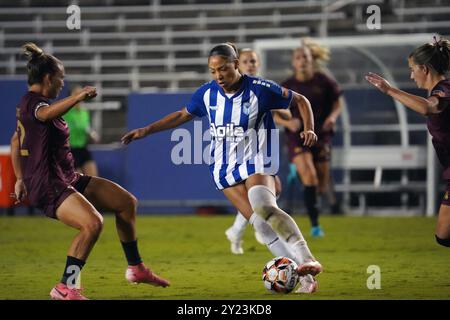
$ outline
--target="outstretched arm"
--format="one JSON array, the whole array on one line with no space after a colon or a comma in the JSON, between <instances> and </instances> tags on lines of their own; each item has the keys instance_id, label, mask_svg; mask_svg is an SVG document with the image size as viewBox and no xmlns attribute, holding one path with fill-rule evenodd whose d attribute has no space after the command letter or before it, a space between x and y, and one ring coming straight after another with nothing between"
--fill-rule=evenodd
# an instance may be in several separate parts
<instances>
[{"instance_id":1,"label":"outstretched arm","mask_svg":"<svg viewBox=\"0 0 450 320\"><path fill-rule=\"evenodd\" d=\"M147 135L177 127L193 119L195 117L188 112L185 107L183 109L172 113L159 120L148 125L146 127L135 129L125 134L121 139L122 143L126 145L132 141L146 137Z\"/></svg>"},{"instance_id":2,"label":"outstretched arm","mask_svg":"<svg viewBox=\"0 0 450 320\"><path fill-rule=\"evenodd\" d=\"M389 82L380 76L374 73L370 73L364 78L368 81L382 92L390 96L412 110L424 115L434 114L439 113L442 111L439 107L439 101L437 97L433 96L426 98L410 94L406 92L396 88L392 87Z\"/></svg>"},{"instance_id":3,"label":"outstretched arm","mask_svg":"<svg viewBox=\"0 0 450 320\"><path fill-rule=\"evenodd\" d=\"M313 145L317 142L317 136L314 131L314 118L312 110L310 103L308 99L302 95L292 91L293 97L291 104L297 105L301 117L303 122L303 132L300 133L300 137L304 140L304 145L309 147Z\"/></svg>"},{"instance_id":4,"label":"outstretched arm","mask_svg":"<svg viewBox=\"0 0 450 320\"><path fill-rule=\"evenodd\" d=\"M41 107L36 111L36 115L38 119L44 122L52 120L60 117L66 113L74 106L81 101L85 101L89 100L93 98L97 95L95 87L86 86L79 93L72 95L64 99L58 101L52 104Z\"/></svg>"}]
</instances>

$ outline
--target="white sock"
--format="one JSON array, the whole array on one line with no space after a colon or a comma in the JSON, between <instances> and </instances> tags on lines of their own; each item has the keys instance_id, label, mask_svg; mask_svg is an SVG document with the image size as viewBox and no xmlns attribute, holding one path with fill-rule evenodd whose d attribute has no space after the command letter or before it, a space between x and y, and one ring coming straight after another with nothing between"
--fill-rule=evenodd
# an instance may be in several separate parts
<instances>
[{"instance_id":1,"label":"white sock","mask_svg":"<svg viewBox=\"0 0 450 320\"><path fill-rule=\"evenodd\" d=\"M249 222L253 227L261 236L270 252L276 257L280 256L284 256L293 259L296 263L300 263L296 257L291 247L285 242L272 230L271 226L255 213L253 213L249 220Z\"/></svg>"},{"instance_id":2,"label":"white sock","mask_svg":"<svg viewBox=\"0 0 450 320\"><path fill-rule=\"evenodd\" d=\"M248 198L253 209L262 219L266 221L279 236L292 247L297 261L301 264L307 261L315 260L311 253L303 236L295 221L285 212L278 207L275 196L269 188L263 185L257 185L250 188L248 192Z\"/></svg>"},{"instance_id":3,"label":"white sock","mask_svg":"<svg viewBox=\"0 0 450 320\"><path fill-rule=\"evenodd\" d=\"M232 224L231 228L233 232L238 238L242 238L248 223L247 219L238 211L235 218L233 225Z\"/></svg>"}]
</instances>

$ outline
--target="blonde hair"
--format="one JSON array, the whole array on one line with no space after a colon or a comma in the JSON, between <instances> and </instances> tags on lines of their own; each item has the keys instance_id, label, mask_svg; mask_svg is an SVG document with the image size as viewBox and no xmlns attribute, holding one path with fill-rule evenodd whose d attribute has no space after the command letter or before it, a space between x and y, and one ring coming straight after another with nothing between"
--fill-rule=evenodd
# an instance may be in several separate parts
<instances>
[{"instance_id":1,"label":"blonde hair","mask_svg":"<svg viewBox=\"0 0 450 320\"><path fill-rule=\"evenodd\" d=\"M330 52L329 48L315 41L312 38L308 37L303 37L305 38L301 38L301 42L302 46L307 47L310 51L314 62L314 66L316 69L320 69L324 67L329 60L330 58Z\"/></svg>"}]
</instances>

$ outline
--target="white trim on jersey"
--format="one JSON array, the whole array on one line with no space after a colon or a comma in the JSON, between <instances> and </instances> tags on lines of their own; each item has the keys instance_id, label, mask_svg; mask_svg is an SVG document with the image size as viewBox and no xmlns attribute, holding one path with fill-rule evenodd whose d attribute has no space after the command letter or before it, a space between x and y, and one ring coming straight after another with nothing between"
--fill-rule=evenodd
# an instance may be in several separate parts
<instances>
[{"instance_id":1,"label":"white trim on jersey","mask_svg":"<svg viewBox=\"0 0 450 320\"><path fill-rule=\"evenodd\" d=\"M41 107L45 106L49 106L49 104L45 102L41 102L37 104L35 109L34 111L34 115L37 120L42 122L46 122L45 121L39 118L37 114L37 112Z\"/></svg>"}]
</instances>

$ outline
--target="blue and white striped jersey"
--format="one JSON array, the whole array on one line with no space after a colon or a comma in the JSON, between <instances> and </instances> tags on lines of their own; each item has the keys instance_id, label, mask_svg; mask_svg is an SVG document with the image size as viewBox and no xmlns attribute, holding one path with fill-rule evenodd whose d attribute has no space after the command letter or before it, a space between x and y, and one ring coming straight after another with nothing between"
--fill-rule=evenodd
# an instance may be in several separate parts
<instances>
[{"instance_id":1,"label":"blue and white striped jersey","mask_svg":"<svg viewBox=\"0 0 450 320\"><path fill-rule=\"evenodd\" d=\"M214 81L210 81L199 88L193 95L187 107L187 111L191 114L199 117L208 116L210 124L211 141L210 150L210 170L217 188L221 190L239 183L255 173L273 175L278 172L279 164L279 135L272 118L270 110L288 108L292 98L292 94L290 90L287 98L283 96L281 86L271 81L244 75L241 87L236 93L231 96L224 93L223 89Z\"/></svg>"}]
</instances>

